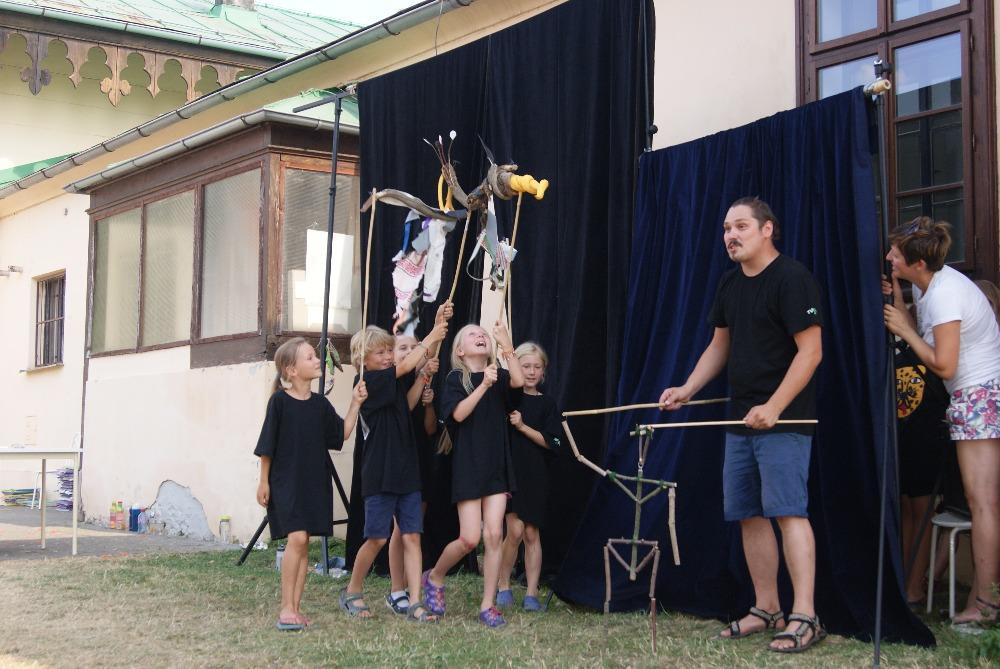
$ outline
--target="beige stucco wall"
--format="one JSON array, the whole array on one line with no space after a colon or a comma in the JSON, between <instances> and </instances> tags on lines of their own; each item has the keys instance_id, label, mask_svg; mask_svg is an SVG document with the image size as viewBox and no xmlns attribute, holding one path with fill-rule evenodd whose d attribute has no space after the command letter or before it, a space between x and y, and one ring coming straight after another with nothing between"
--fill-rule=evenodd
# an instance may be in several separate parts
<instances>
[{"instance_id":1,"label":"beige stucco wall","mask_svg":"<svg viewBox=\"0 0 1000 669\"><path fill-rule=\"evenodd\" d=\"M654 136L653 148L663 148L738 126L795 106L796 101L795 52L795 4L793 0L710 0L706 2L687 2L675 0L655 0L656 30L654 84L654 121L660 131Z\"/></svg>"},{"instance_id":2,"label":"beige stucco wall","mask_svg":"<svg viewBox=\"0 0 1000 669\"><path fill-rule=\"evenodd\" d=\"M23 268L22 272L0 277L0 315L5 325L0 359L0 445L33 442L40 448L69 447L80 428L85 313L87 285L87 196L63 195L24 213L0 220L0 268L15 265ZM62 271L66 274L64 365L28 372L34 361L34 317L36 284L34 279ZM0 488L33 486L40 462L0 460Z\"/></svg>"},{"instance_id":3,"label":"beige stucco wall","mask_svg":"<svg viewBox=\"0 0 1000 669\"><path fill-rule=\"evenodd\" d=\"M259 471L258 459L253 455L274 375L274 363L264 362L191 369L188 346L157 351L91 359L89 372L85 424L85 454L81 492L87 518L106 518L113 499L147 506L155 500L160 484L168 479L188 488L204 508L209 526L216 533L221 515L231 515L233 536L245 541L250 537L265 513L254 501ZM343 416L350 401L350 381L356 372L347 365L343 374L338 372L331 397L338 412ZM342 451L332 457L347 491L352 477L353 436ZM342 505L336 500L335 518L344 518Z\"/></svg>"}]
</instances>

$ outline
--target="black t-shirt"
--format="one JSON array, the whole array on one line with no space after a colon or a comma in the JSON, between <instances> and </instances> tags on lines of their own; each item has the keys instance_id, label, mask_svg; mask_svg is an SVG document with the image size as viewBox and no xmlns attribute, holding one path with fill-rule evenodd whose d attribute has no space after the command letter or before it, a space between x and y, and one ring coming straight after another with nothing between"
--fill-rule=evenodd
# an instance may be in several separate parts
<instances>
[{"instance_id":1,"label":"black t-shirt","mask_svg":"<svg viewBox=\"0 0 1000 669\"><path fill-rule=\"evenodd\" d=\"M510 449L508 413L517 407L523 394L522 389L510 389L510 376L507 370L499 368L496 382L488 388L471 413L461 422L453 420L454 409L471 393L463 386L461 372L456 369L451 370L445 379L441 401L441 415L445 418L452 444L452 502L475 499L503 492L515 492L517 484ZM477 372L470 375L472 389L483 382L484 372Z\"/></svg>"},{"instance_id":2,"label":"black t-shirt","mask_svg":"<svg viewBox=\"0 0 1000 669\"><path fill-rule=\"evenodd\" d=\"M368 396L361 406L359 425L364 441L364 448L362 468L362 495L366 497L374 494L387 493L403 495L420 490L421 486L417 449L413 433L411 418L406 399L406 390L413 384L414 376L412 372L397 379L396 368L393 366L383 370L366 370L364 375Z\"/></svg>"},{"instance_id":3,"label":"black t-shirt","mask_svg":"<svg viewBox=\"0 0 1000 669\"><path fill-rule=\"evenodd\" d=\"M266 456L272 459L269 475L270 497L267 509L271 538L278 539L287 536L290 532L304 530L311 535L330 535L332 531L332 479L333 467L328 450L341 450L344 438L344 423L326 398L314 392L307 401L297 399L280 389L269 400L264 421L254 453L258 456Z\"/></svg>"},{"instance_id":4,"label":"black t-shirt","mask_svg":"<svg viewBox=\"0 0 1000 669\"><path fill-rule=\"evenodd\" d=\"M731 399L729 413L731 420L742 420L752 407L766 403L782 382L797 351L794 335L814 325L822 325L819 290L811 274L802 264L785 255L778 255L762 272L752 277L746 276L740 266L728 272L721 278L708 323L717 328L728 328L730 339L728 370ZM780 419L816 419L814 378L809 383L781 414ZM811 425L776 426L771 430L812 434L813 430ZM761 431L736 426L729 431L740 434L755 434Z\"/></svg>"}]
</instances>

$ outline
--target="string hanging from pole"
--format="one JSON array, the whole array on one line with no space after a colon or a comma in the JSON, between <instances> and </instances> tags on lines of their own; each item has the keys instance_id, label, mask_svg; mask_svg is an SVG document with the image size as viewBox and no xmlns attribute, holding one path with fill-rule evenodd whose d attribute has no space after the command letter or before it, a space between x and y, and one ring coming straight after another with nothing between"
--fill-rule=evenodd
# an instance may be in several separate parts
<instances>
[{"instance_id":1,"label":"string hanging from pole","mask_svg":"<svg viewBox=\"0 0 1000 669\"><path fill-rule=\"evenodd\" d=\"M364 332L368 322L367 318L370 292L370 266L372 245L372 241L376 210L378 202L377 191L374 187L371 194L371 208L368 229L367 246L364 277L365 285L365 292L363 301L362 320L362 332ZM362 363L359 368L359 382L363 381L364 373L364 364Z\"/></svg>"}]
</instances>

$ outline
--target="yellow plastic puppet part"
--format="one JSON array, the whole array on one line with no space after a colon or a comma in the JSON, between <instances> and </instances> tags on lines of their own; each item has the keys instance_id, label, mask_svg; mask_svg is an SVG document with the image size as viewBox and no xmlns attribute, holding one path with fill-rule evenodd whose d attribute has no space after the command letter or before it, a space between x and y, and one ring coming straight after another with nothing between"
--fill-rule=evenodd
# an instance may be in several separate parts
<instances>
[{"instance_id":1,"label":"yellow plastic puppet part","mask_svg":"<svg viewBox=\"0 0 1000 669\"><path fill-rule=\"evenodd\" d=\"M516 192L531 194L538 200L543 199L545 192L549 186L548 180L544 179L540 181L536 181L529 173L524 175L511 175L509 182L510 188Z\"/></svg>"},{"instance_id":2,"label":"yellow plastic puppet part","mask_svg":"<svg viewBox=\"0 0 1000 669\"><path fill-rule=\"evenodd\" d=\"M444 195L444 187L445 181L443 174L439 176L437 191L439 209L445 212L454 211L452 192L450 186L448 187L446 199Z\"/></svg>"}]
</instances>

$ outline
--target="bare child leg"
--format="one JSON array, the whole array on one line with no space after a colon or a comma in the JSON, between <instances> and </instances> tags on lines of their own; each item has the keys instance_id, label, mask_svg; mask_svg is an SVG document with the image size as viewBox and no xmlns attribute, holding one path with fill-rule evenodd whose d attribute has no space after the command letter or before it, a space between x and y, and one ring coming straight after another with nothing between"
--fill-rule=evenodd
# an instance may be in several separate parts
<instances>
[{"instance_id":1,"label":"bare child leg","mask_svg":"<svg viewBox=\"0 0 1000 669\"><path fill-rule=\"evenodd\" d=\"M303 531L296 531L288 534L281 570L281 609L279 615L279 622L294 623L299 622L296 610L297 606L296 591L301 565L301 559L307 545L307 533Z\"/></svg>"},{"instance_id":2,"label":"bare child leg","mask_svg":"<svg viewBox=\"0 0 1000 669\"><path fill-rule=\"evenodd\" d=\"M502 557L498 587L499 591L510 590L510 579L517 557L519 547L522 540L525 525L515 513L506 513L507 534L502 545Z\"/></svg>"},{"instance_id":3,"label":"bare child leg","mask_svg":"<svg viewBox=\"0 0 1000 669\"><path fill-rule=\"evenodd\" d=\"M537 597L542 563L542 549L538 527L529 523L525 523L524 535L525 549L525 566L527 585L526 596Z\"/></svg>"},{"instance_id":4,"label":"bare child leg","mask_svg":"<svg viewBox=\"0 0 1000 669\"><path fill-rule=\"evenodd\" d=\"M480 607L481 612L494 607L496 593L502 555L501 549L502 541L502 526L504 514L506 507L506 495L502 493L483 498L482 503L484 554L483 564L484 580L484 591Z\"/></svg>"},{"instance_id":5,"label":"bare child leg","mask_svg":"<svg viewBox=\"0 0 1000 669\"><path fill-rule=\"evenodd\" d=\"M388 558L390 577L390 599L396 593L401 591L405 592L407 584L407 574L404 570L404 543L401 536L398 523L394 517L392 533L389 542Z\"/></svg>"},{"instance_id":6,"label":"bare child leg","mask_svg":"<svg viewBox=\"0 0 1000 669\"><path fill-rule=\"evenodd\" d=\"M294 599L295 613L301 623L307 625L312 623L301 611L301 603L304 591L304 587L308 572L309 566L308 548L309 546L309 535L306 533L303 549L301 553L299 569L294 595Z\"/></svg>"},{"instance_id":7,"label":"bare child leg","mask_svg":"<svg viewBox=\"0 0 1000 669\"><path fill-rule=\"evenodd\" d=\"M402 552L406 579L409 587L410 615L418 615L421 609L425 609L421 585L422 565L421 534L417 533L407 533L401 535ZM427 620L436 620L438 617L428 611Z\"/></svg>"},{"instance_id":8,"label":"bare child leg","mask_svg":"<svg viewBox=\"0 0 1000 669\"><path fill-rule=\"evenodd\" d=\"M438 586L443 585L447 572L478 546L480 539L483 519L482 514L482 503L480 499L459 501L457 505L460 527L460 536L446 546L434 567L429 571L428 578L431 583Z\"/></svg>"},{"instance_id":9,"label":"bare child leg","mask_svg":"<svg viewBox=\"0 0 1000 669\"><path fill-rule=\"evenodd\" d=\"M357 553L350 581L346 591L348 595L362 594L364 580L378 554L388 541L384 538L368 538ZM356 599L353 604L362 607L367 606L363 599ZM371 616L370 611L363 611L357 615L362 618L367 618Z\"/></svg>"}]
</instances>

